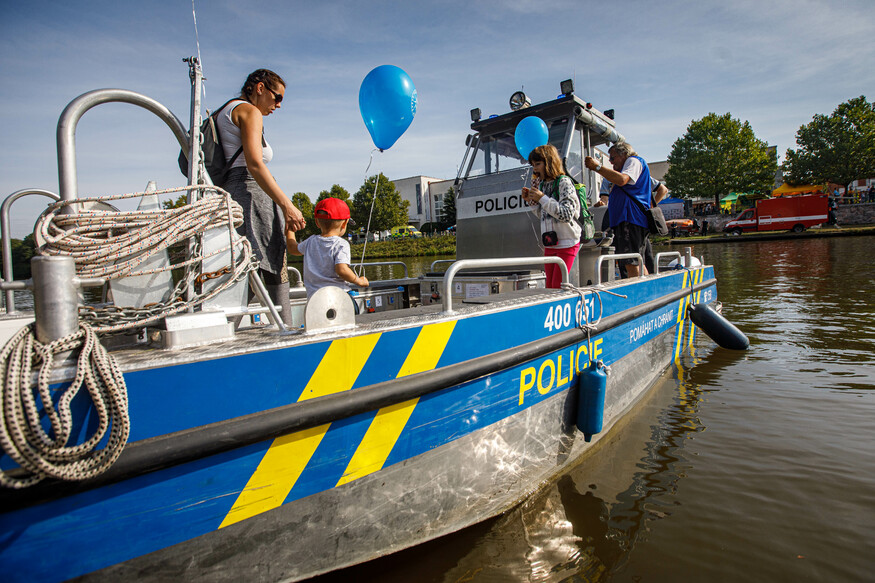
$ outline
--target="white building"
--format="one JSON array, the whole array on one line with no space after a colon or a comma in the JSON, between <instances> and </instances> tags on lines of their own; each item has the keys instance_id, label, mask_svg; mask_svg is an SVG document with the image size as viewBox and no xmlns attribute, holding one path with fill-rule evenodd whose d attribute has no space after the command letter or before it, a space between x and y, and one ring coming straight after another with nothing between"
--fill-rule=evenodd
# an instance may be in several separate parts
<instances>
[{"instance_id":1,"label":"white building","mask_svg":"<svg viewBox=\"0 0 875 583\"><path fill-rule=\"evenodd\" d=\"M407 178L391 180L403 199L409 201L410 205L408 210L409 224L420 228L427 223L439 222L442 217L443 198L446 193L453 185L454 179L447 180L424 176L415 176Z\"/></svg>"}]
</instances>

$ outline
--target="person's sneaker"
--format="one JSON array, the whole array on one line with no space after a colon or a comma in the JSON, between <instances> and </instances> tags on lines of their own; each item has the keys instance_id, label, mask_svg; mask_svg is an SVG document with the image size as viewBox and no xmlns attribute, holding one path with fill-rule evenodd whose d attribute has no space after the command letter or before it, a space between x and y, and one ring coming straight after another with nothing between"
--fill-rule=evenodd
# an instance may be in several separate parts
<instances>
[{"instance_id":1,"label":"person's sneaker","mask_svg":"<svg viewBox=\"0 0 875 583\"><path fill-rule=\"evenodd\" d=\"M597 246L602 247L606 247L610 246L613 241L613 236L609 234L607 234L598 242Z\"/></svg>"}]
</instances>

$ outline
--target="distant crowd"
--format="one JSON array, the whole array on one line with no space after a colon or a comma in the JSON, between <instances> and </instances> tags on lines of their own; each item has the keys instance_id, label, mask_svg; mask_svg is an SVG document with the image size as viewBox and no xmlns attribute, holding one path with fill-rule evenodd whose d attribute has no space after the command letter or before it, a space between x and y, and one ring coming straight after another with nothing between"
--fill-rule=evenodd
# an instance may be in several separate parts
<instances>
[{"instance_id":1,"label":"distant crowd","mask_svg":"<svg viewBox=\"0 0 875 583\"><path fill-rule=\"evenodd\" d=\"M840 195L838 189L833 191L832 196L836 198L839 204L851 204L871 202L875 202L875 185L868 187L868 190L851 188L844 195Z\"/></svg>"}]
</instances>

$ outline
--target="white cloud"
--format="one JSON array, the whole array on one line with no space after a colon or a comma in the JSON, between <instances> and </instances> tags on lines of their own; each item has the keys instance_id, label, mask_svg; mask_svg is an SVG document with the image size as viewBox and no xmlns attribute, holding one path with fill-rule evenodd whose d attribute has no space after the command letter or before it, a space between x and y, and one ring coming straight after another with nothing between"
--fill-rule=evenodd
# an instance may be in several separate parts
<instances>
[{"instance_id":1,"label":"white cloud","mask_svg":"<svg viewBox=\"0 0 875 583\"><path fill-rule=\"evenodd\" d=\"M561 79L574 77L578 95L602 109L616 109L618 129L648 160L663 160L691 121L713 111L749 121L757 135L783 152L794 145L794 132L816 113L829 113L840 103L864 93L872 100L875 77L874 13L868 0L852 0L841 3L813 0L710 2L695 1L590 3L571 0L549 3L450 0L438 3L329 1L314 3L255 0L244 2L195 0L202 57L207 78L205 104L213 107L237 93L246 75L257 67L272 67L288 81L287 98L281 111L266 121L266 132L277 153L271 167L287 194L302 191L312 196L336 183L357 191L373 146L358 114L358 87L370 68L391 62L407 70L417 86L420 106L412 126L391 150L376 156L372 169L394 178L419 174L453 178L464 151L470 109L480 107L485 115L506 113L509 94L523 87L535 102L554 99ZM0 161L0 197L27 186L57 190L55 127L61 111L72 98L94 88L115 86L142 92L165 104L188 125L189 86L182 58L196 53L191 3L165 0L137 3L88 0L71 4L54 0L6 6L0 43L0 67L7 82L0 86ZM81 122L78 139L81 192L122 192L142 188L149 178L164 186L182 184L175 165L176 147L161 124L142 113L106 105L107 111L90 111ZM34 217L18 218L18 207L43 205L21 201L13 211L14 235L29 231Z\"/></svg>"}]
</instances>

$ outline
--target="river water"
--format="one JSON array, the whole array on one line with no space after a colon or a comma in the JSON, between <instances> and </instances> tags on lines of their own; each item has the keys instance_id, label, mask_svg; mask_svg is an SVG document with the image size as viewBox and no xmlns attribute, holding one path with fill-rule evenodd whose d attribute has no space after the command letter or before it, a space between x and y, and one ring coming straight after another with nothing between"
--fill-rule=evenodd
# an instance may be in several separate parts
<instances>
[{"instance_id":1,"label":"river water","mask_svg":"<svg viewBox=\"0 0 875 583\"><path fill-rule=\"evenodd\" d=\"M458 533L374 562L322 577L317 581L436 581L445 582L564 581L592 582L763 581L872 581L875 570L875 276L871 236L753 242L736 241L698 246L693 252L715 266L724 314L748 335L752 345L746 353L724 350L700 333L690 353L664 374L653 389L592 455L509 513ZM423 269L411 264L411 277Z\"/></svg>"}]
</instances>

